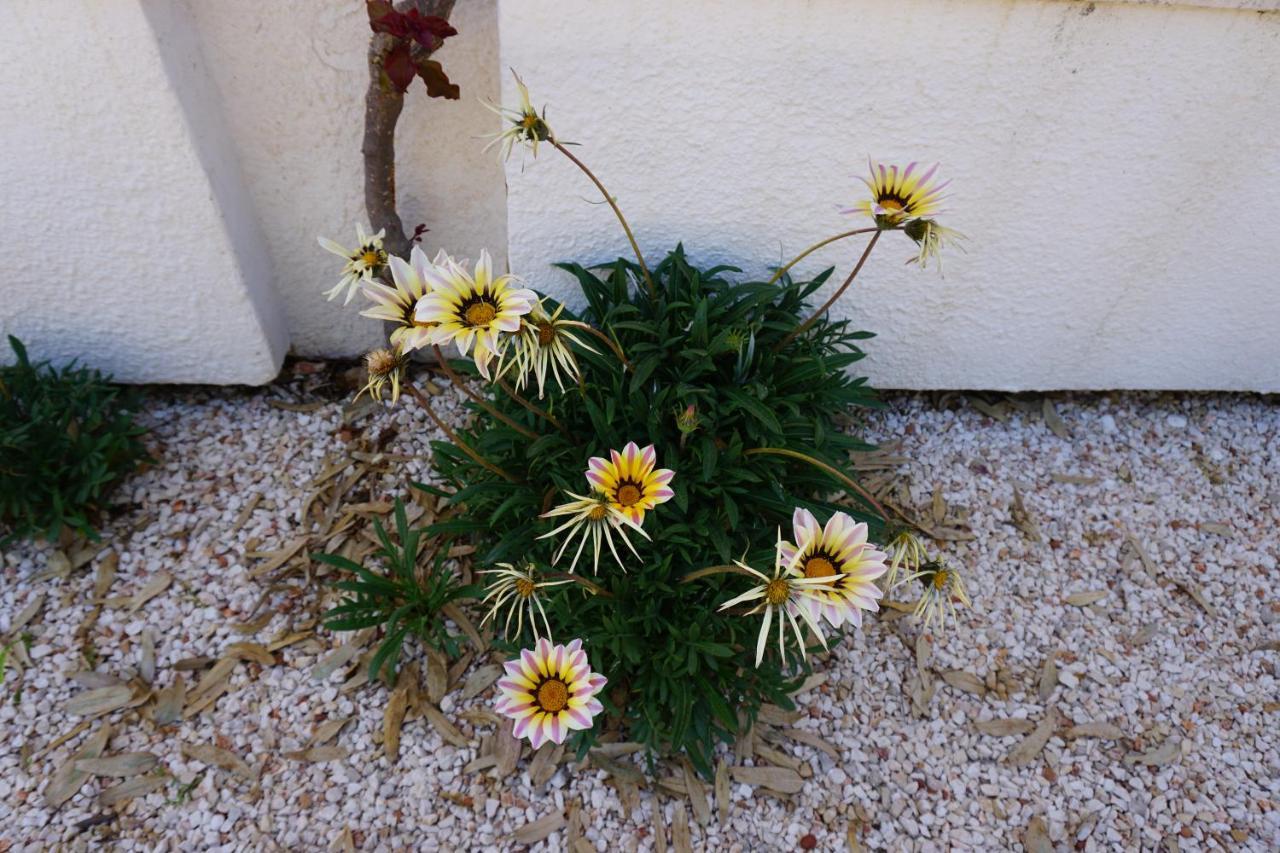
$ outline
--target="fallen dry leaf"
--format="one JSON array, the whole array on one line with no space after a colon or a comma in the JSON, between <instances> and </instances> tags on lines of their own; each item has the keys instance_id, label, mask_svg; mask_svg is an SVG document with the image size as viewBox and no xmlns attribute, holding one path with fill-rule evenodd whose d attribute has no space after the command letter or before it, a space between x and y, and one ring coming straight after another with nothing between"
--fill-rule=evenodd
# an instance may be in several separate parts
<instances>
[{"instance_id":1,"label":"fallen dry leaf","mask_svg":"<svg viewBox=\"0 0 1280 853\"><path fill-rule=\"evenodd\" d=\"M1123 738L1124 734L1119 728L1112 724L1104 722L1090 722L1070 727L1065 733L1066 738L1096 738L1114 740Z\"/></svg>"},{"instance_id":2,"label":"fallen dry leaf","mask_svg":"<svg viewBox=\"0 0 1280 853\"><path fill-rule=\"evenodd\" d=\"M1047 827L1043 819L1037 816L1031 819L1025 831L1023 842L1026 853L1054 853L1055 849L1049 836Z\"/></svg>"},{"instance_id":3,"label":"fallen dry leaf","mask_svg":"<svg viewBox=\"0 0 1280 853\"><path fill-rule=\"evenodd\" d=\"M953 688L979 696L985 695L986 688L982 681L971 673L959 670L949 670L941 673L942 679Z\"/></svg>"},{"instance_id":4,"label":"fallen dry leaf","mask_svg":"<svg viewBox=\"0 0 1280 853\"><path fill-rule=\"evenodd\" d=\"M1058 714L1055 708L1050 707L1034 730L1009 753L1007 759L1008 763L1014 766L1021 766L1031 762L1038 756L1054 733L1058 723Z\"/></svg>"},{"instance_id":5,"label":"fallen dry leaf","mask_svg":"<svg viewBox=\"0 0 1280 853\"><path fill-rule=\"evenodd\" d=\"M112 808L127 801L147 794L164 786L169 783L171 777L162 773L128 780L104 790L98 795L98 803L105 808Z\"/></svg>"},{"instance_id":6,"label":"fallen dry leaf","mask_svg":"<svg viewBox=\"0 0 1280 853\"><path fill-rule=\"evenodd\" d=\"M157 726L165 726L175 723L181 719L183 709L186 703L186 693L185 682L182 674L178 673L170 686L162 689L157 693L155 706L153 714L153 720Z\"/></svg>"},{"instance_id":7,"label":"fallen dry leaf","mask_svg":"<svg viewBox=\"0 0 1280 853\"><path fill-rule=\"evenodd\" d=\"M754 786L762 786L779 793L790 794L798 793L803 787L803 780L795 770L781 767L734 767L731 772L732 778L739 783Z\"/></svg>"},{"instance_id":8,"label":"fallen dry leaf","mask_svg":"<svg viewBox=\"0 0 1280 853\"><path fill-rule=\"evenodd\" d=\"M1096 590L1094 591L1080 592L1069 595L1066 599L1066 603L1071 606L1084 607L1095 603L1105 598L1109 593L1105 590Z\"/></svg>"},{"instance_id":9,"label":"fallen dry leaf","mask_svg":"<svg viewBox=\"0 0 1280 853\"><path fill-rule=\"evenodd\" d=\"M69 699L65 706L66 713L75 716L93 717L102 715L126 706L134 699L132 689L126 685L117 685L88 690Z\"/></svg>"},{"instance_id":10,"label":"fallen dry leaf","mask_svg":"<svg viewBox=\"0 0 1280 853\"><path fill-rule=\"evenodd\" d=\"M193 760L199 761L205 764L229 771L251 782L256 781L257 776L254 770L241 758L228 750L208 744L181 744L181 750L182 754Z\"/></svg>"},{"instance_id":11,"label":"fallen dry leaf","mask_svg":"<svg viewBox=\"0 0 1280 853\"><path fill-rule=\"evenodd\" d=\"M503 667L497 664L489 664L478 668L469 675L462 687L460 698L464 701L473 698L489 688L502 675Z\"/></svg>"},{"instance_id":12,"label":"fallen dry leaf","mask_svg":"<svg viewBox=\"0 0 1280 853\"><path fill-rule=\"evenodd\" d=\"M164 592L174 581L172 575L166 572L161 572L151 579L142 589L135 593L128 609L130 613L135 612L148 601Z\"/></svg>"},{"instance_id":13,"label":"fallen dry leaf","mask_svg":"<svg viewBox=\"0 0 1280 853\"><path fill-rule=\"evenodd\" d=\"M384 710L383 729L383 745L385 754L390 762L395 763L398 759L400 740L400 733L408 706L408 686L402 686L393 691Z\"/></svg>"},{"instance_id":14,"label":"fallen dry leaf","mask_svg":"<svg viewBox=\"0 0 1280 853\"><path fill-rule=\"evenodd\" d=\"M90 774L77 768L77 762L99 757L106 747L111 735L111 726L104 724L88 738L78 751L71 755L66 762L58 767L43 793L44 801L49 808L57 809L74 796L88 779Z\"/></svg>"},{"instance_id":15,"label":"fallen dry leaf","mask_svg":"<svg viewBox=\"0 0 1280 853\"><path fill-rule=\"evenodd\" d=\"M1009 736L1026 734L1036 728L1031 721L1023 719L994 719L975 721L974 725L981 733L997 736Z\"/></svg>"},{"instance_id":16,"label":"fallen dry leaf","mask_svg":"<svg viewBox=\"0 0 1280 853\"><path fill-rule=\"evenodd\" d=\"M145 752L133 752L107 756L93 757L81 759L75 762L77 769L95 776L130 777L146 773L158 766L159 758L153 754Z\"/></svg>"},{"instance_id":17,"label":"fallen dry leaf","mask_svg":"<svg viewBox=\"0 0 1280 853\"><path fill-rule=\"evenodd\" d=\"M1181 756L1181 741L1174 737L1169 737L1159 746L1141 753L1135 751L1124 757L1124 762L1129 765L1138 764L1149 766L1162 766L1171 763Z\"/></svg>"},{"instance_id":18,"label":"fallen dry leaf","mask_svg":"<svg viewBox=\"0 0 1280 853\"><path fill-rule=\"evenodd\" d=\"M518 829L511 836L512 840L519 844L531 846L545 839L553 833L564 827L566 822L562 812L553 812Z\"/></svg>"}]
</instances>

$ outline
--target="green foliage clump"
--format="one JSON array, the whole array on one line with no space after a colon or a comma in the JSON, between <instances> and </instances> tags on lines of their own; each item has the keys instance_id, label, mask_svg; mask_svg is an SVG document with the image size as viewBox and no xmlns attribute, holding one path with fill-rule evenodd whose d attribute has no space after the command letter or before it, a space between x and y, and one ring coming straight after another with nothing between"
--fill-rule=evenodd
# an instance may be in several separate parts
<instances>
[{"instance_id":1,"label":"green foliage clump","mask_svg":"<svg viewBox=\"0 0 1280 853\"><path fill-rule=\"evenodd\" d=\"M95 539L94 524L111 489L149 457L140 436L146 432L132 420L137 401L133 395L114 385L96 371L72 364L58 371L45 363L32 364L22 343L10 335L9 343L18 360L14 365L0 369L0 533L9 532L0 543L33 536L57 537L65 527Z\"/></svg>"},{"instance_id":2,"label":"green foliage clump","mask_svg":"<svg viewBox=\"0 0 1280 853\"><path fill-rule=\"evenodd\" d=\"M425 541L421 529L410 528L403 502L398 499L395 504L396 541L392 540L379 520L374 519L374 528L381 547L374 554L386 571L372 570L337 554L312 554L314 559L350 573L355 578L336 581L334 586L353 595L325 613L325 623L331 630L352 631L383 625L384 636L369 665L370 679L394 672L405 642L411 635L430 647L455 657L460 653L456 638L447 631L442 616L443 609L456 600L475 596L479 587L461 584L450 567L445 564L445 549L438 548L423 567L418 566Z\"/></svg>"},{"instance_id":3,"label":"green foliage clump","mask_svg":"<svg viewBox=\"0 0 1280 853\"><path fill-rule=\"evenodd\" d=\"M580 283L587 305L580 319L611 336L625 354L630 370L606 347L577 352L584 381L538 403L563 427L558 429L505 393L494 392L490 404L507 418L540 435L535 441L475 405L476 419L459 439L511 478L500 476L451 442L434 443L433 465L449 489L418 486L448 499L455 512L427 532L474 542L476 566L531 563L544 573L564 572L571 556L552 566L559 539L538 539L556 525L539 516L570 493L585 494L588 459L635 442L656 448L658 466L675 470L673 499L645 514L644 529L651 539L630 534L641 561L621 548L623 568L606 551L593 578L587 554L576 567L608 595L572 583L546 590L542 598L557 643L580 637L594 669L610 679L602 698L612 720L572 736L583 753L603 725L619 725L657 754L685 754L702 774L711 775L715 742L731 742L744 719L752 722L762 703L787 706L798 676L772 652L757 669L754 658L761 617L717 610L720 604L748 589L749 579L724 573L681 582L691 572L740 558L771 575L778 527L789 531L793 509L805 506L823 518L838 510L851 512L879 532L879 519L847 504L849 479L841 473L849 452L870 447L847 432L849 408L877 404L873 390L845 370L865 356L858 342L872 335L823 317L792 340L791 335L813 310L805 301L829 278L830 269L810 281L732 282L733 267L694 268L680 246L652 271L656 294L639 285L643 271L628 260L598 266L560 265ZM528 627L512 648L532 645ZM455 361L457 371L470 370L469 362Z\"/></svg>"}]
</instances>

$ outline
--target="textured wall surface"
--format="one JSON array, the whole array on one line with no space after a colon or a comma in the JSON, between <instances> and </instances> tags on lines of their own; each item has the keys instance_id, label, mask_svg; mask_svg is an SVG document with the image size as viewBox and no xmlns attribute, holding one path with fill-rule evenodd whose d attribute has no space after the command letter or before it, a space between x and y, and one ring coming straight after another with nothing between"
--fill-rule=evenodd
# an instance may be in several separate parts
<instances>
[{"instance_id":1,"label":"textured wall surface","mask_svg":"<svg viewBox=\"0 0 1280 853\"><path fill-rule=\"evenodd\" d=\"M219 0L207 3L188 0L222 103L274 263L276 286L287 314L294 351L304 355L350 356L380 343L380 324L358 316L360 296L347 307L325 301L321 293L335 283L342 262L316 245L320 233L348 246L355 242L355 222L365 222L361 151L370 31L362 2L351 0ZM408 231L421 222L431 229L422 243L433 254L438 246L470 259L487 246L499 266L505 263L506 217L502 169L476 136L496 130L499 120L477 100L499 98L497 14L494 0L460 0L451 19L459 33L436 55L463 92L460 101L429 99L418 81L411 87L397 130L397 180L401 215Z\"/></svg>"},{"instance_id":2,"label":"textured wall surface","mask_svg":"<svg viewBox=\"0 0 1280 853\"><path fill-rule=\"evenodd\" d=\"M0 254L9 259L9 271L0 287L0 331L23 338L34 357L63 362L76 358L127 381L259 383L276 375L288 338L270 283L270 263L224 129L183 9L165 0L116 2L9 0L0 6L0 81L5 117L0 126ZM0 359L9 360L8 346L2 346Z\"/></svg>"},{"instance_id":3,"label":"textured wall surface","mask_svg":"<svg viewBox=\"0 0 1280 853\"><path fill-rule=\"evenodd\" d=\"M953 183L945 223L970 235L969 252L948 257L945 277L902 265L911 252L906 238L885 239L837 310L877 333L866 368L878 386L926 388L1159 388L1280 390L1280 101L1280 15L1190 5L969 0L813 0L804 4L718 0L504 0L499 11L503 65L519 69L562 138L583 143L580 153L618 197L652 262L681 238L696 261L736 263L754 277L816 240L851 227L834 209L859 199L867 154L889 161L940 160ZM579 173L553 153L508 167L510 266L543 290L570 295L568 277L547 267L556 260L604 260L627 251L610 213ZM861 246L844 243L799 268L810 274L831 263L846 271Z\"/></svg>"}]
</instances>

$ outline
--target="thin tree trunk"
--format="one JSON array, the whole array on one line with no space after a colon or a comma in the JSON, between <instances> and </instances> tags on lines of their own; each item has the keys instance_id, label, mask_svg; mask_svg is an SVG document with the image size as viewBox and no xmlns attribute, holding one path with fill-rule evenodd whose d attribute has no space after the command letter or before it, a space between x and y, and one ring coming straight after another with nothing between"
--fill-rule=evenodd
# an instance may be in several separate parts
<instances>
[{"instance_id":1,"label":"thin tree trunk","mask_svg":"<svg viewBox=\"0 0 1280 853\"><path fill-rule=\"evenodd\" d=\"M371 39L368 55L370 79L366 95L365 129L362 147L366 212L373 232L386 229L384 247L392 255L407 257L412 246L397 210L395 155L395 129L404 105L404 94L398 92L385 80L382 68L385 56L396 42L392 36L375 32ZM403 12L416 7L421 14L449 18L456 0L404 0L395 4L396 9ZM414 44L414 56L431 53Z\"/></svg>"}]
</instances>

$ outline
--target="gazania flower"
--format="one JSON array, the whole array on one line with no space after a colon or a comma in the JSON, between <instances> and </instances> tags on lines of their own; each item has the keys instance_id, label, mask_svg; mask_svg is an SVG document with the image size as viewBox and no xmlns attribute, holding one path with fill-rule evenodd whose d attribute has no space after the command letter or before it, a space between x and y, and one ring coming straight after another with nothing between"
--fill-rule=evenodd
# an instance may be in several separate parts
<instances>
[{"instance_id":1,"label":"gazania flower","mask_svg":"<svg viewBox=\"0 0 1280 853\"><path fill-rule=\"evenodd\" d=\"M593 724L593 718L604 709L596 697L608 681L605 677L592 671L580 640L574 640L567 645L553 645L548 638L538 640L534 649L521 651L520 657L505 664L505 676L497 682L501 695L496 706L497 712L514 720L513 735L518 738L527 737L536 751L545 742L562 743L570 731L590 729Z\"/></svg>"},{"instance_id":2,"label":"gazania flower","mask_svg":"<svg viewBox=\"0 0 1280 853\"><path fill-rule=\"evenodd\" d=\"M382 348L368 352L365 357L367 376L367 382L356 397L357 401L366 391L375 400L382 402L387 384L391 385L391 403L397 403L400 394L402 377L409 357L397 348Z\"/></svg>"},{"instance_id":3,"label":"gazania flower","mask_svg":"<svg viewBox=\"0 0 1280 853\"><path fill-rule=\"evenodd\" d=\"M785 666L786 660L786 623L790 623L802 657L807 656L804 639L796 617L809 626L825 648L826 640L814 615L810 599L814 588L829 581L830 577L807 578L798 566L799 553L793 550L789 560L785 559L780 529L775 554L774 574L770 577L740 561L735 561L736 565L758 578L762 582L745 593L722 604L719 609L724 610L739 604L752 601L759 601L746 615L764 613L757 644L756 667L761 663L772 622L776 618L779 653Z\"/></svg>"},{"instance_id":4,"label":"gazania flower","mask_svg":"<svg viewBox=\"0 0 1280 853\"><path fill-rule=\"evenodd\" d=\"M945 561L937 560L923 566L920 571L906 580L920 579L925 588L917 603L913 616L922 618L926 630L936 618L940 629L945 627L947 614L956 617L956 601L965 606L973 606L966 591L959 571Z\"/></svg>"},{"instance_id":5,"label":"gazania flower","mask_svg":"<svg viewBox=\"0 0 1280 853\"><path fill-rule=\"evenodd\" d=\"M504 344L502 334L519 331L522 316L531 312L538 299L532 290L514 287L515 278L510 275L493 276L489 254L482 250L473 275L451 257L438 258L428 272L432 291L419 300L414 316L415 322L434 324L430 340L435 345L454 341L464 357L474 344L474 360L484 379L490 379L488 364L493 356L500 354Z\"/></svg>"},{"instance_id":6,"label":"gazania flower","mask_svg":"<svg viewBox=\"0 0 1280 853\"><path fill-rule=\"evenodd\" d=\"M938 167L937 163L926 171L917 170L917 162L912 162L903 169L895 165L887 167L869 161L871 180L863 179L872 192L872 199L862 201L843 213L863 213L870 216L882 227L898 225L910 219L934 215L942 198L940 194L949 182L940 184L930 183Z\"/></svg>"},{"instance_id":7,"label":"gazania flower","mask_svg":"<svg viewBox=\"0 0 1280 853\"><path fill-rule=\"evenodd\" d=\"M867 542L868 528L866 524L856 522L845 512L835 512L823 528L809 510L798 508L793 512L793 531L797 544L787 541L779 542L780 559L790 565L794 564L804 577L821 581L807 589L806 603L815 618L821 616L835 628L847 621L861 627L863 610L879 611L877 601L883 594L874 581L887 571L885 563L886 555Z\"/></svg>"},{"instance_id":8,"label":"gazania flower","mask_svg":"<svg viewBox=\"0 0 1280 853\"><path fill-rule=\"evenodd\" d=\"M434 274L435 264L443 263L448 257L439 251L433 264L419 246L413 246L408 263L398 257L390 258L390 266L394 287L375 281L366 282L363 289L365 296L376 304L362 312L361 316L390 322L396 325L390 336L391 343L405 353L427 346L431 340L432 325L415 320L415 310L418 303L432 289L430 279Z\"/></svg>"},{"instance_id":9,"label":"gazania flower","mask_svg":"<svg viewBox=\"0 0 1280 853\"><path fill-rule=\"evenodd\" d=\"M611 460L595 457L590 458L586 477L591 484L607 496L612 507L621 512L636 525L642 524L645 512L671 499L675 493L668 485L675 475L670 469L655 469L656 457L653 444L641 449L633 442L629 442L620 453L615 450L610 450Z\"/></svg>"},{"instance_id":10,"label":"gazania flower","mask_svg":"<svg viewBox=\"0 0 1280 853\"><path fill-rule=\"evenodd\" d=\"M532 106L528 90L518 74L512 71L520 97L519 109L507 108L487 102L483 102L486 107L511 123L510 126L492 135L494 139L485 147L486 151L495 145L499 146L499 160L507 160L515 144L526 143L530 145L534 156L537 156L539 141L555 141L555 136L545 119L545 106L541 116Z\"/></svg>"},{"instance_id":11,"label":"gazania flower","mask_svg":"<svg viewBox=\"0 0 1280 853\"><path fill-rule=\"evenodd\" d=\"M584 325L574 321L562 319L563 305L558 306L552 314L548 315L539 300L522 320L520 327L500 359L497 374L500 378L506 371L514 368L516 372L515 388L522 391L531 374L536 378L539 400L543 397L546 378L549 369L561 392L564 388L561 371L573 382L577 382L582 373L569 344L574 344L593 353L598 351L585 344L573 329Z\"/></svg>"},{"instance_id":12,"label":"gazania flower","mask_svg":"<svg viewBox=\"0 0 1280 853\"><path fill-rule=\"evenodd\" d=\"M923 542L908 529L903 529L888 543L891 553L888 571L882 578L882 587L887 594L900 584L905 582L909 576L913 576L929 558Z\"/></svg>"},{"instance_id":13,"label":"gazania flower","mask_svg":"<svg viewBox=\"0 0 1280 853\"><path fill-rule=\"evenodd\" d=\"M556 507L540 517L545 518L569 516L569 520L539 538L550 538L567 530L563 543L553 558L553 563L557 563L576 536L581 539L568 571L573 572L588 540L593 542L593 573L597 573L602 541L606 544L620 567L624 565L612 540L615 532L639 560L638 554L627 537L625 528L629 527L647 539L648 535L624 513L613 505L608 496L600 492L594 492L590 497L568 493L574 500Z\"/></svg>"},{"instance_id":14,"label":"gazania flower","mask_svg":"<svg viewBox=\"0 0 1280 853\"><path fill-rule=\"evenodd\" d=\"M524 614L527 609L535 639L539 636L536 616L540 614L547 637L551 633L545 612L539 599L540 590L569 583L569 580L546 581L538 580L535 566L526 563L520 570L509 563L497 563L498 569L482 571L481 574L497 575L498 579L491 583L482 604L492 603L489 611L482 621L482 626L495 617L504 606L508 609L503 635L511 639L511 622L513 617L517 617L515 638L522 634Z\"/></svg>"},{"instance_id":15,"label":"gazania flower","mask_svg":"<svg viewBox=\"0 0 1280 853\"><path fill-rule=\"evenodd\" d=\"M918 244L918 254L906 263L918 263L923 270L931 259L936 259L939 272L942 271L941 249L950 247L965 251L961 243L967 238L961 232L942 226L932 219L916 219L909 222L904 228L905 233Z\"/></svg>"},{"instance_id":16,"label":"gazania flower","mask_svg":"<svg viewBox=\"0 0 1280 853\"><path fill-rule=\"evenodd\" d=\"M345 259L346 263L342 270L340 279L337 285L324 294L331 301L346 287L347 293L343 304L349 304L362 282L372 281L376 275L388 262L387 252L383 249L384 229L373 235L367 234L362 225L357 224L358 248L352 250L324 237L318 237L319 244L327 250Z\"/></svg>"}]
</instances>

